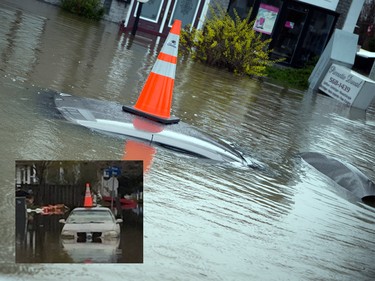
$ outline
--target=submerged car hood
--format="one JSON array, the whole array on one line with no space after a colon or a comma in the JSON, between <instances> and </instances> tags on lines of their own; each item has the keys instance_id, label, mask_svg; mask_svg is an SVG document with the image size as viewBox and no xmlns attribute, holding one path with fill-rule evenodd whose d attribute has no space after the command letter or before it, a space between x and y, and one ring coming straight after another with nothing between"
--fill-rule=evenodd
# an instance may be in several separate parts
<instances>
[{"instance_id":1,"label":"submerged car hood","mask_svg":"<svg viewBox=\"0 0 375 281\"><path fill-rule=\"evenodd\" d=\"M95 130L113 134L125 136L146 141L150 144L154 144L183 152L218 161L242 163L244 165L248 165L247 161L240 152L235 149L228 144L216 141L193 127L183 122L170 125L164 125L123 111L122 107L119 103L86 98L82 98L56 92L54 96L55 106L65 119L73 123Z\"/></svg>"}]
</instances>

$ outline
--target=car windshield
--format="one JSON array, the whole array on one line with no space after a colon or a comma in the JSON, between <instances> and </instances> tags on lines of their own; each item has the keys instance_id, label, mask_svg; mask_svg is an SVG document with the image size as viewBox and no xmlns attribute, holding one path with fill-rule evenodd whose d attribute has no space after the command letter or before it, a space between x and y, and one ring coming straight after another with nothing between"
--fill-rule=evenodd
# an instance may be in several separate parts
<instances>
[{"instance_id":1,"label":"car windshield","mask_svg":"<svg viewBox=\"0 0 375 281\"><path fill-rule=\"evenodd\" d=\"M110 211L104 210L78 210L74 211L74 209L71 214L69 216L67 220L67 223L103 223L108 222L113 223L114 221L113 217L110 213Z\"/></svg>"}]
</instances>

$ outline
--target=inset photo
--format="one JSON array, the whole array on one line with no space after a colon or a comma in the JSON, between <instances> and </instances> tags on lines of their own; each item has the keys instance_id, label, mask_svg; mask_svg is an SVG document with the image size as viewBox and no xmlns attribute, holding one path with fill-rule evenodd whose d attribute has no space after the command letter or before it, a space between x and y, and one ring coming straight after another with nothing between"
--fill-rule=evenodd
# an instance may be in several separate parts
<instances>
[{"instance_id":1,"label":"inset photo","mask_svg":"<svg viewBox=\"0 0 375 281\"><path fill-rule=\"evenodd\" d=\"M143 263L143 161L36 161L16 161L15 189L16 201L16 263Z\"/></svg>"}]
</instances>

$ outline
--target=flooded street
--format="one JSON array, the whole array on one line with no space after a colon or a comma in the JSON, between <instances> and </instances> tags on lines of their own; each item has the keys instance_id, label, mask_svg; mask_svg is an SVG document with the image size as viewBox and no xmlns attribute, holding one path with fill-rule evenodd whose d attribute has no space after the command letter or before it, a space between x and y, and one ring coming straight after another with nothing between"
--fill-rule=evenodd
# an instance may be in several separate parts
<instances>
[{"instance_id":1,"label":"flooded street","mask_svg":"<svg viewBox=\"0 0 375 281\"><path fill-rule=\"evenodd\" d=\"M125 158L126 139L96 132L68 123L57 115L51 100L44 96L44 91L49 89L85 97L114 101L129 105L135 102L161 46L157 39L139 34L134 40L118 32L118 26L109 22L94 23L63 12L57 7L32 0L2 0L0 4L0 192L0 237L0 280L101 280L124 280L308 280L371 280L375 274L375 209L365 204L300 159L298 153L312 151L336 156L356 166L375 182L375 106L365 112L349 108L324 95L289 91L195 63L178 62L172 113L183 121L214 137L235 143L243 153L262 163L266 169L258 170L235 165L212 162L158 147L148 150L147 168L144 175L143 264L70 265L66 264L15 264L15 205L14 194L15 160L120 160Z\"/></svg>"}]
</instances>

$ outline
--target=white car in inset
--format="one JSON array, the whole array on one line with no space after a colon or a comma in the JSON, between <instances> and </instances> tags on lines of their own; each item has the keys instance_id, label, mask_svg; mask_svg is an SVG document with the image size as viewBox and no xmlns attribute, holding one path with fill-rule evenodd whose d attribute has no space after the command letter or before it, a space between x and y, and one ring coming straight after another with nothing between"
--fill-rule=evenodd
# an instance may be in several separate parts
<instances>
[{"instance_id":1,"label":"white car in inset","mask_svg":"<svg viewBox=\"0 0 375 281\"><path fill-rule=\"evenodd\" d=\"M90 208L80 207L72 210L67 219L60 219L59 222L64 224L61 233L61 239L62 245L73 260L75 262L116 262L116 252L120 243L120 224L123 219L116 219L110 209L103 207L94 207Z\"/></svg>"},{"instance_id":2,"label":"white car in inset","mask_svg":"<svg viewBox=\"0 0 375 281\"><path fill-rule=\"evenodd\" d=\"M80 207L72 210L66 221L61 218L59 222L64 224L61 234L61 239L73 239L77 242L101 242L97 239L103 239L118 238L120 235L120 227L119 223L121 223L123 219L118 219L116 220L111 210L105 207L94 207L90 208Z\"/></svg>"}]
</instances>

